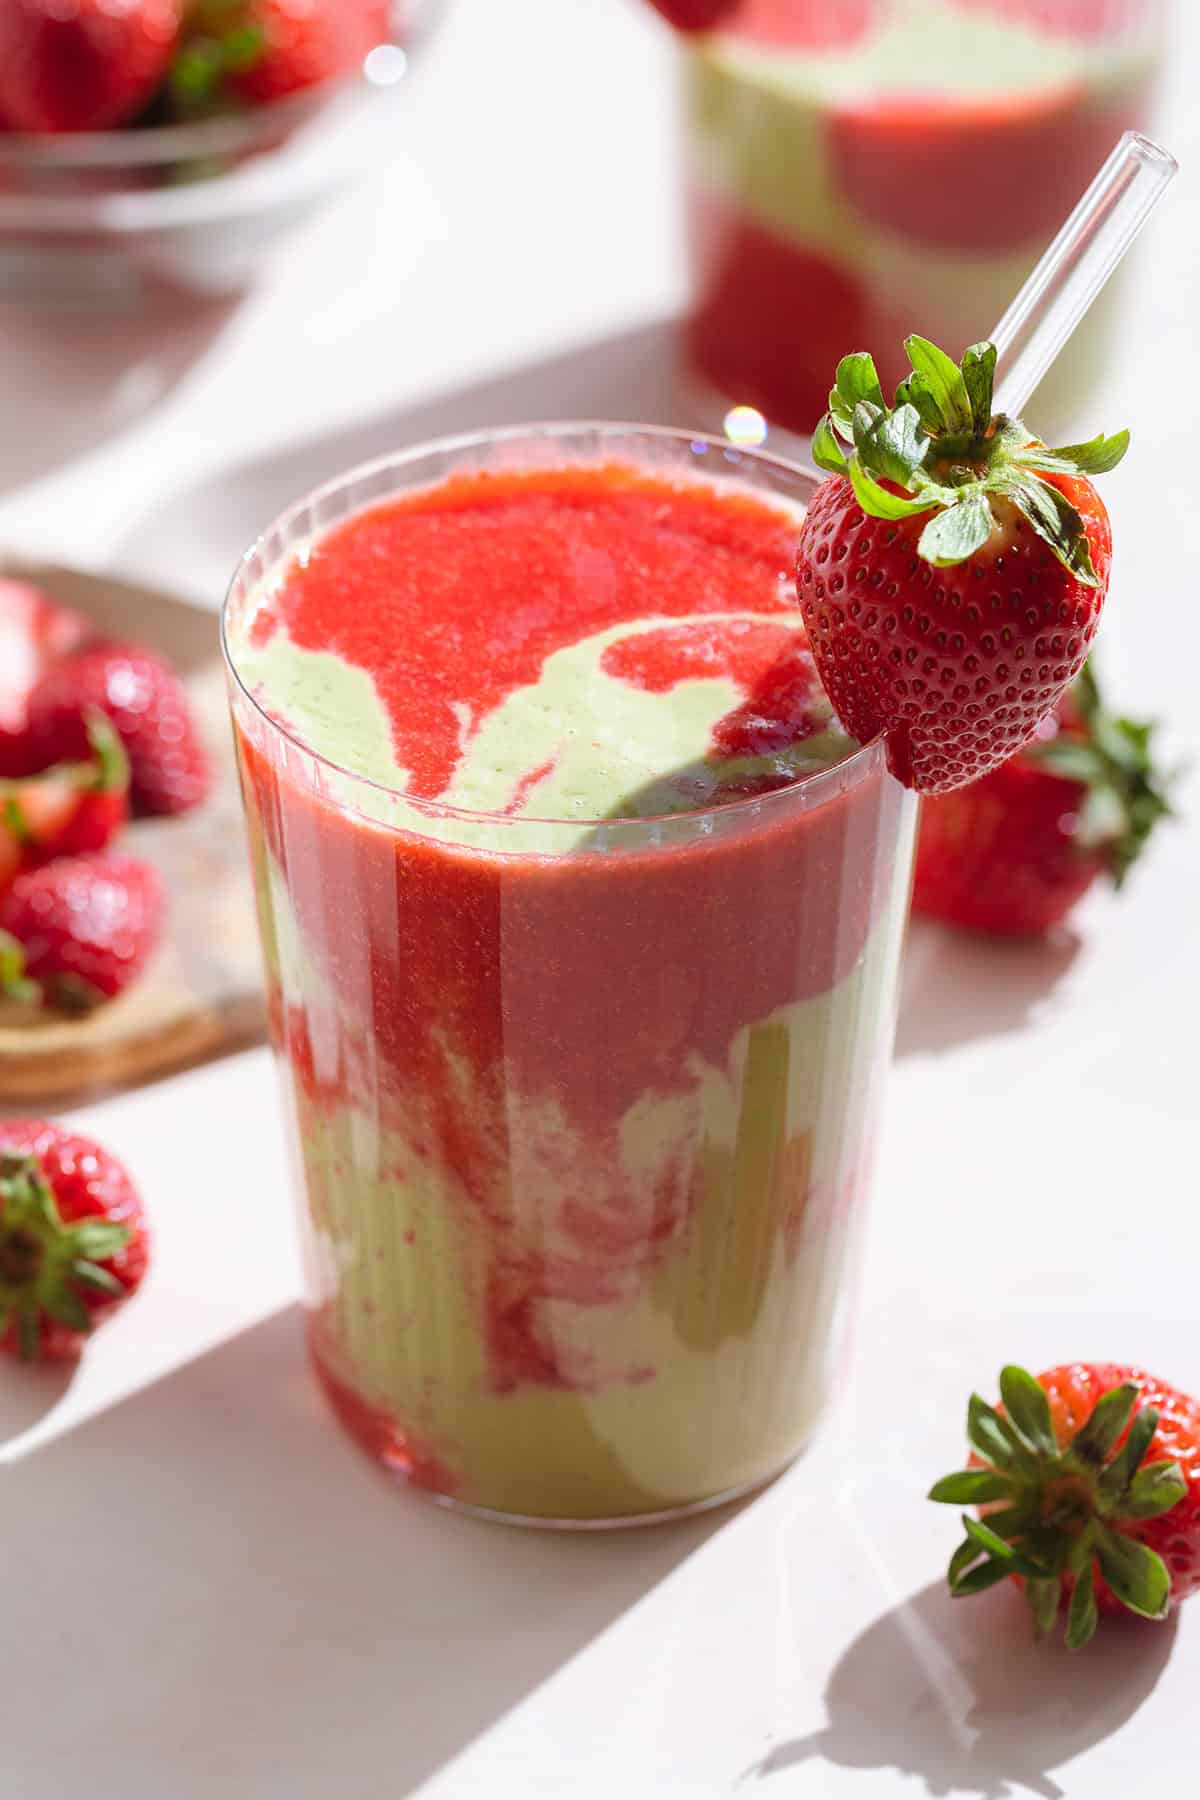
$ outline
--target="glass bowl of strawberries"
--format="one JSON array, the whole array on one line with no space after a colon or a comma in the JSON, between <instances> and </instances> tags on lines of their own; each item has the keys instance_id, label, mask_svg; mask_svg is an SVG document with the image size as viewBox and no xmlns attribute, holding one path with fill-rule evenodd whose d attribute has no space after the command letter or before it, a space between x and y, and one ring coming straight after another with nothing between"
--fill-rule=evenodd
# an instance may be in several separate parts
<instances>
[{"instance_id":1,"label":"glass bowl of strawberries","mask_svg":"<svg viewBox=\"0 0 1200 1800\"><path fill-rule=\"evenodd\" d=\"M243 289L277 241L333 196L378 151L394 97L414 54L443 8L444 0L69 0L0 0L0 300L89 305L161 296L216 297Z\"/></svg>"}]
</instances>

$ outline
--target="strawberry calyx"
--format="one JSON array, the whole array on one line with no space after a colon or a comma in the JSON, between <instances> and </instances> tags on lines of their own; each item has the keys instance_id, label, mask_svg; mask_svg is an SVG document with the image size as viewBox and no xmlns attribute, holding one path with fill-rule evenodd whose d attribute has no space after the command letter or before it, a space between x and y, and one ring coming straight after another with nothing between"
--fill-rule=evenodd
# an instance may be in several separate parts
<instances>
[{"instance_id":1,"label":"strawberry calyx","mask_svg":"<svg viewBox=\"0 0 1200 1800\"><path fill-rule=\"evenodd\" d=\"M168 85L172 101L180 117L196 119L229 107L228 78L250 73L262 59L267 47L267 36L261 25L248 16L245 0L202 0L191 12L188 35L172 61Z\"/></svg>"},{"instance_id":2,"label":"strawberry calyx","mask_svg":"<svg viewBox=\"0 0 1200 1800\"><path fill-rule=\"evenodd\" d=\"M1136 721L1116 716L1105 708L1094 669L1089 661L1070 691L1073 727L1025 750L1026 757L1065 779L1083 784L1088 789L1076 841L1081 852L1101 855L1118 889L1159 821L1173 812L1168 796L1171 778L1156 767L1151 748L1156 725L1153 721Z\"/></svg>"},{"instance_id":3,"label":"strawberry calyx","mask_svg":"<svg viewBox=\"0 0 1200 1800\"><path fill-rule=\"evenodd\" d=\"M987 1507L984 1520L963 1514L964 1540L950 1559L947 1575L954 1597L976 1594L1011 1576L1022 1576L1039 1638L1053 1630L1065 1592L1070 1592L1066 1641L1069 1648L1081 1648L1094 1635L1098 1621L1095 1584L1096 1567L1113 1595L1129 1612L1154 1621L1167 1617L1172 1582L1163 1558L1125 1529L1171 1511L1187 1494L1187 1481L1177 1461L1144 1462L1159 1422L1156 1408L1137 1405L1139 1389L1130 1381L1105 1393L1066 1447L1057 1444L1046 1392L1029 1372L1010 1364L999 1376L1003 1413L973 1394L968 1406L967 1436L984 1465L947 1476L935 1484L928 1497L939 1503Z\"/></svg>"},{"instance_id":4,"label":"strawberry calyx","mask_svg":"<svg viewBox=\"0 0 1200 1800\"><path fill-rule=\"evenodd\" d=\"M92 1330L93 1319L83 1295L102 1300L119 1300L125 1289L104 1264L128 1245L131 1233L126 1226L94 1218L67 1225L36 1157L3 1150L0 1155L0 1337L12 1329L21 1358L32 1361L38 1354L41 1323L46 1318L84 1336Z\"/></svg>"},{"instance_id":5,"label":"strawberry calyx","mask_svg":"<svg viewBox=\"0 0 1200 1800\"><path fill-rule=\"evenodd\" d=\"M813 458L822 469L850 480L860 508L871 516L891 520L932 513L917 543L918 555L936 567L966 562L1002 525L995 503L1010 502L1080 583L1099 586L1082 517L1051 477L1091 476L1115 468L1129 447L1128 431L1052 450L1037 441L1020 420L991 413L997 352L990 341L970 346L959 364L928 340L912 334L905 342L912 373L898 385L892 407L886 403L872 356L865 352L850 353L839 364L827 411L813 436Z\"/></svg>"}]
</instances>

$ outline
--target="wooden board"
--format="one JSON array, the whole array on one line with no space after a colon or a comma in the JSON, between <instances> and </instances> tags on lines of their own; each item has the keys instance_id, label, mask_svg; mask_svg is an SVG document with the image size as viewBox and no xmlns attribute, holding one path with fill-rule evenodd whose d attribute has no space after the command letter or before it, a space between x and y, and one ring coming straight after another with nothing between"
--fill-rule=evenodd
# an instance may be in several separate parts
<instances>
[{"instance_id":1,"label":"wooden board","mask_svg":"<svg viewBox=\"0 0 1200 1800\"><path fill-rule=\"evenodd\" d=\"M218 618L175 597L104 575L4 561L3 574L31 580L96 621L101 632L144 643L166 655L184 677L213 759L217 779L206 805L179 819L136 821L121 834L117 848L155 863L167 886L170 909L165 944L142 976L125 994L81 1021L37 1018L0 1003L0 1103L7 1105L62 1099L154 1078L180 1066L254 1042L264 1034L265 1017L255 922L218 637Z\"/></svg>"}]
</instances>

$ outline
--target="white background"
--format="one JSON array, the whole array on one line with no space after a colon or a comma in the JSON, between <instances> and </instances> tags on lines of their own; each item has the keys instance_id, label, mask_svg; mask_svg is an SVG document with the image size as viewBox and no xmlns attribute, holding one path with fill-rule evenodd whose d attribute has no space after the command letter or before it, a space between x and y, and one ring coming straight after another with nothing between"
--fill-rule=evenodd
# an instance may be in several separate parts
<instances>
[{"instance_id":1,"label":"white background","mask_svg":"<svg viewBox=\"0 0 1200 1800\"><path fill-rule=\"evenodd\" d=\"M1080 1795L1194 1787L1200 1612L1166 1628L1114 1627L1083 1659L1029 1645L1020 1599L1006 1590L956 1608L939 1588L955 1520L921 1500L931 1479L959 1460L965 1397L1012 1357L1036 1367L1078 1355L1137 1359L1200 1392L1195 1292L1200 1164L1194 1023L1200 989L1198 790L1190 779L1181 810L1120 902L1098 894L1056 946L1000 948L914 931L907 954L904 1015L868 1252L853 1380L811 1453L770 1492L731 1516L605 1539L532 1537L458 1519L391 1489L336 1433L309 1387L302 1359L289 1200L268 1057L257 1050L70 1114L129 1161L154 1213L158 1256L142 1298L97 1338L74 1379L0 1368L0 1509L5 1575L0 1617L0 1790L17 1800L368 1796L715 1795ZM0 543L156 578L215 605L241 543L301 488L357 457L445 429L542 415L672 416L669 317L680 299L666 38L631 0L463 0L405 96L391 160L286 249L248 300L151 327L93 317L0 319ZM1200 36L1189 5L1161 132L1186 167L1142 254L1126 339L1086 422L1135 427L1135 453L1106 487L1119 543L1105 659L1128 704L1168 718L1174 754L1195 753L1199 642L1190 446L1198 264L1194 87Z\"/></svg>"}]
</instances>

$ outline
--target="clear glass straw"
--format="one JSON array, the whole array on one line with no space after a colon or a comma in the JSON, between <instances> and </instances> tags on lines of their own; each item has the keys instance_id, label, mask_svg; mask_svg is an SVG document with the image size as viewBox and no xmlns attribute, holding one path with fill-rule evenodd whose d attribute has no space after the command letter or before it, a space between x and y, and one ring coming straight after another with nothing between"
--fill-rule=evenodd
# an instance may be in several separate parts
<instances>
[{"instance_id":1,"label":"clear glass straw","mask_svg":"<svg viewBox=\"0 0 1200 1800\"><path fill-rule=\"evenodd\" d=\"M1012 416L1020 413L1134 241L1151 212L1176 173L1179 165L1165 149L1140 133L1126 132L991 335L999 353L995 410Z\"/></svg>"}]
</instances>

